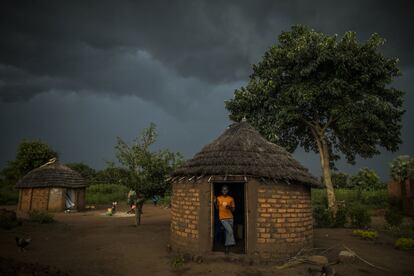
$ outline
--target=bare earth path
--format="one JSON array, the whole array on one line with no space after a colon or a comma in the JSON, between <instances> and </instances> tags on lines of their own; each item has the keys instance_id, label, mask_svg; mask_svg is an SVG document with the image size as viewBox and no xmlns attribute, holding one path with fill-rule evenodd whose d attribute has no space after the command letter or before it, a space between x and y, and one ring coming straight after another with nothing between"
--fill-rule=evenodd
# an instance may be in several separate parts
<instances>
[{"instance_id":1,"label":"bare earth path","mask_svg":"<svg viewBox=\"0 0 414 276\"><path fill-rule=\"evenodd\" d=\"M169 238L169 223L170 219L169 210L157 207L145 205L142 225L137 228L133 226L133 217L127 217L118 212L118 216L110 217L103 215L104 210L100 210L68 214L55 214L56 223L47 225L25 223L21 226L10 230L0 230L0 257L11 259L18 261L51 265L71 275L206 275L304 275L309 265L304 264L290 269L278 270L271 266L239 264L230 262L222 262L186 263L180 270L174 271L170 265L171 256L167 253L167 246ZM327 248L338 245L345 244L366 259L390 270L385 272L372 268L361 262L350 265L339 264L334 266L339 275L414 275L414 251L400 251L393 248L391 239L384 237L380 237L380 242L365 241L351 236L351 229L315 229L315 247ZM17 249L14 239L16 235L21 236L31 236L33 240L27 251L21 252ZM328 256L333 261L340 248L334 248L328 252Z\"/></svg>"}]
</instances>

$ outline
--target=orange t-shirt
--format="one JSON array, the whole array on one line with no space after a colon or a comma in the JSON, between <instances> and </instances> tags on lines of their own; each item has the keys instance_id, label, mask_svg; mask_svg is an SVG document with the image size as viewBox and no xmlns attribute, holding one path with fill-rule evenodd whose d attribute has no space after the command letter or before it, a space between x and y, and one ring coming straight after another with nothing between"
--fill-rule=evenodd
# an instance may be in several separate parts
<instances>
[{"instance_id":1,"label":"orange t-shirt","mask_svg":"<svg viewBox=\"0 0 414 276\"><path fill-rule=\"evenodd\" d=\"M217 202L219 213L219 218L222 219L233 219L233 215L230 209L225 206L229 206L235 208L235 206L234 199L230 196L224 196L222 195L217 197Z\"/></svg>"}]
</instances>

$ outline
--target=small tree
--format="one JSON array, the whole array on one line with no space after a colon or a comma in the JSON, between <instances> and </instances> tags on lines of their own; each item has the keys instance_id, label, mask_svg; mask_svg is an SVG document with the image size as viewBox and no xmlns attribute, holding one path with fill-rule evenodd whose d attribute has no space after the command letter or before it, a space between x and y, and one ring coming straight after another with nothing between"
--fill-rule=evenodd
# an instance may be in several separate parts
<instances>
[{"instance_id":1,"label":"small tree","mask_svg":"<svg viewBox=\"0 0 414 276\"><path fill-rule=\"evenodd\" d=\"M358 171L358 173L350 178L350 187L359 189L360 190L376 190L384 187L379 177L375 171L367 168L363 168Z\"/></svg>"},{"instance_id":2,"label":"small tree","mask_svg":"<svg viewBox=\"0 0 414 276\"><path fill-rule=\"evenodd\" d=\"M299 145L307 151L319 152L324 183L326 188L329 207L336 213L336 202L331 176L331 168L342 153L352 165L357 155L367 158L380 153L379 146L391 151L396 151L401 142L400 135L401 126L403 93L391 86L394 79L400 75L397 58L386 58L380 48L386 41L377 34L373 34L365 43L359 43L354 32L346 32L341 38L320 33L303 26L293 26L291 30L283 33L279 36L279 43L269 48L259 63L253 66L253 72L247 85L235 91L234 98L226 102L226 107L230 113L230 118L235 121L245 118L261 132L268 140L278 143L293 152Z\"/></svg>"},{"instance_id":3,"label":"small tree","mask_svg":"<svg viewBox=\"0 0 414 276\"><path fill-rule=\"evenodd\" d=\"M150 147L156 142L157 135L155 124L152 123L148 128L144 129L139 138L134 139L133 143L129 145L120 138L118 137L116 146L115 146L117 158L123 167L128 170L130 177L130 182L128 186L143 193L147 196L150 196L156 194L163 194L170 189L166 177L182 162L182 156L178 153L173 153L167 150L151 151Z\"/></svg>"}]
</instances>

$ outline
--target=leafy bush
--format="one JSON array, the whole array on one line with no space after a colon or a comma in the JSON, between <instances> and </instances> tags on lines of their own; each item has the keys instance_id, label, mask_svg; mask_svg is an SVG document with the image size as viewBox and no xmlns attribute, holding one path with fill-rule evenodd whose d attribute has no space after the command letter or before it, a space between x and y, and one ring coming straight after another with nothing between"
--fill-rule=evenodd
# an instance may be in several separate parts
<instances>
[{"instance_id":1,"label":"leafy bush","mask_svg":"<svg viewBox=\"0 0 414 276\"><path fill-rule=\"evenodd\" d=\"M333 225L335 227L345 227L345 226L347 222L347 216L348 212L346 208L344 207L339 207L337 211L336 216L334 220Z\"/></svg>"},{"instance_id":2,"label":"leafy bush","mask_svg":"<svg viewBox=\"0 0 414 276\"><path fill-rule=\"evenodd\" d=\"M408 238L399 238L395 243L396 248L401 249L414 249L414 239Z\"/></svg>"},{"instance_id":3,"label":"leafy bush","mask_svg":"<svg viewBox=\"0 0 414 276\"><path fill-rule=\"evenodd\" d=\"M362 190L358 199L358 191L349 189L335 189L335 194L337 201L344 201L349 207L355 203L360 203L364 205L369 209L376 208L387 208L388 196L387 190L376 190L368 191ZM326 193L325 189L312 189L312 203L314 206L319 205L327 205Z\"/></svg>"},{"instance_id":4,"label":"leafy bush","mask_svg":"<svg viewBox=\"0 0 414 276\"><path fill-rule=\"evenodd\" d=\"M160 198L159 203L159 205L165 207L169 207L171 203L171 196L169 195L164 195L164 197Z\"/></svg>"},{"instance_id":5,"label":"leafy bush","mask_svg":"<svg viewBox=\"0 0 414 276\"><path fill-rule=\"evenodd\" d=\"M55 221L52 214L51 214L47 212L35 210L33 210L28 212L29 220L33 222L42 223L40 224L52 223Z\"/></svg>"},{"instance_id":6,"label":"leafy bush","mask_svg":"<svg viewBox=\"0 0 414 276\"><path fill-rule=\"evenodd\" d=\"M367 168L363 168L358 171L358 173L350 178L350 186L361 190L373 190L384 189L385 185L382 184L379 177L375 171Z\"/></svg>"},{"instance_id":7,"label":"leafy bush","mask_svg":"<svg viewBox=\"0 0 414 276\"><path fill-rule=\"evenodd\" d=\"M385 213L384 216L385 219L387 223L391 226L399 227L402 224L403 220L403 216L399 210L392 208L388 208Z\"/></svg>"},{"instance_id":8,"label":"leafy bush","mask_svg":"<svg viewBox=\"0 0 414 276\"><path fill-rule=\"evenodd\" d=\"M320 228L327 227L331 227L334 221L333 215L327 207L322 205L318 205L313 208L313 214L315 221L316 227L322 227Z\"/></svg>"},{"instance_id":9,"label":"leafy bush","mask_svg":"<svg viewBox=\"0 0 414 276\"><path fill-rule=\"evenodd\" d=\"M388 194L387 190L385 189L381 189L383 190L367 191L362 191L361 196L361 203L370 208L384 208L387 206Z\"/></svg>"},{"instance_id":10,"label":"leafy bush","mask_svg":"<svg viewBox=\"0 0 414 276\"><path fill-rule=\"evenodd\" d=\"M351 233L353 233L353 235L358 236L364 239L374 240L378 238L378 233L375 231L359 230L355 230Z\"/></svg>"},{"instance_id":11,"label":"leafy bush","mask_svg":"<svg viewBox=\"0 0 414 276\"><path fill-rule=\"evenodd\" d=\"M367 208L359 204L356 204L349 209L349 216L351 224L352 227L361 228L366 228L370 226L371 222L371 218Z\"/></svg>"},{"instance_id":12,"label":"leafy bush","mask_svg":"<svg viewBox=\"0 0 414 276\"><path fill-rule=\"evenodd\" d=\"M126 186L115 184L97 184L91 185L86 189L86 202L89 204L106 204L110 203L114 201L124 201L127 199L127 195L129 190Z\"/></svg>"}]
</instances>

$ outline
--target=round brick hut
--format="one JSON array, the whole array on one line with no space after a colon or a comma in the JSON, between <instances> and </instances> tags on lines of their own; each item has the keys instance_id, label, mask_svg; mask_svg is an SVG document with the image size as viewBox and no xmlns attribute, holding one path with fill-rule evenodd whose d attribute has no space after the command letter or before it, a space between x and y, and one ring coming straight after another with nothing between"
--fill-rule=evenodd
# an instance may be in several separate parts
<instances>
[{"instance_id":1,"label":"round brick hut","mask_svg":"<svg viewBox=\"0 0 414 276\"><path fill-rule=\"evenodd\" d=\"M319 186L318 180L283 148L266 140L247 122L233 123L221 136L209 144L172 174L171 229L171 246L175 251L197 255L206 255L215 251L223 251L223 230L218 219L217 211L212 203L215 196L219 195L222 186L227 185L230 190L229 195L235 199L236 209L234 213L234 231L237 245L230 252L266 259L278 259L294 255L302 248L311 247L313 242L313 224L310 186Z\"/></svg>"},{"instance_id":2,"label":"round brick hut","mask_svg":"<svg viewBox=\"0 0 414 276\"><path fill-rule=\"evenodd\" d=\"M85 206L85 192L86 184L82 176L77 172L55 161L51 161L42 166L31 171L24 176L16 185L19 190L19 194L18 211L40 210L54 212L62 211L67 209L78 210L83 210Z\"/></svg>"}]
</instances>

